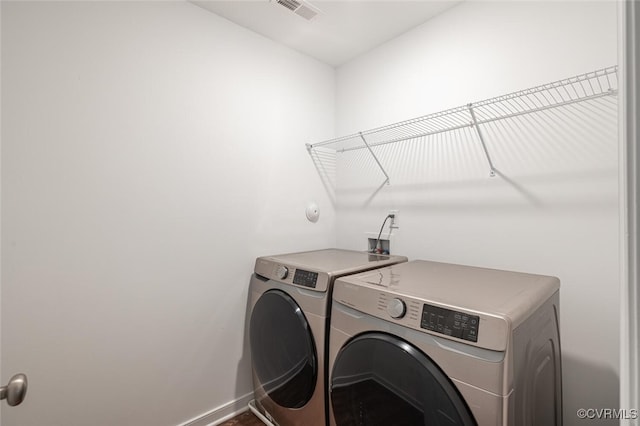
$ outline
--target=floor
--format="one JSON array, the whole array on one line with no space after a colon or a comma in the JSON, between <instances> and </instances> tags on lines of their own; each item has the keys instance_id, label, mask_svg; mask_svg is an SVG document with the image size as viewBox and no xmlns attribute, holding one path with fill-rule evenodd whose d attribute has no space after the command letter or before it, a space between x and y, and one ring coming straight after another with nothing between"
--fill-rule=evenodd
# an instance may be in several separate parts
<instances>
[{"instance_id":1,"label":"floor","mask_svg":"<svg viewBox=\"0 0 640 426\"><path fill-rule=\"evenodd\" d=\"M219 425L220 426L265 426L254 414L249 411L247 411Z\"/></svg>"}]
</instances>

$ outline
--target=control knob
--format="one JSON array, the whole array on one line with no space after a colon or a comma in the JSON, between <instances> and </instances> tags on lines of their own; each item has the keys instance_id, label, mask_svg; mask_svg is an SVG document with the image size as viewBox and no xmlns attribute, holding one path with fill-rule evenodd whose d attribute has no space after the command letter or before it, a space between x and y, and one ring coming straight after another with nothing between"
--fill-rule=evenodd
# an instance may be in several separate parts
<instances>
[{"instance_id":1,"label":"control knob","mask_svg":"<svg viewBox=\"0 0 640 426\"><path fill-rule=\"evenodd\" d=\"M276 274L276 275L278 279L285 279L288 275L288 268L285 266L281 265L277 267Z\"/></svg>"},{"instance_id":2,"label":"control knob","mask_svg":"<svg viewBox=\"0 0 640 426\"><path fill-rule=\"evenodd\" d=\"M392 318L399 319L405 315L406 311L406 305L401 299L397 298L393 298L388 302L387 307L387 312Z\"/></svg>"}]
</instances>

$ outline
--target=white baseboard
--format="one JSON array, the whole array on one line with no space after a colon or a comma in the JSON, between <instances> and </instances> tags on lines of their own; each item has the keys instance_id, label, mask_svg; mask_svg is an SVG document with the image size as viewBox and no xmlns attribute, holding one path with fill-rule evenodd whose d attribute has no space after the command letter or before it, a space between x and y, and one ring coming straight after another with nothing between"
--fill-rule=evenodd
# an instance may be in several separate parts
<instances>
[{"instance_id":1,"label":"white baseboard","mask_svg":"<svg viewBox=\"0 0 640 426\"><path fill-rule=\"evenodd\" d=\"M248 404L254 397L253 392L252 392L225 404L215 408L196 417L178 425L179 426L216 426L247 410L248 410Z\"/></svg>"}]
</instances>

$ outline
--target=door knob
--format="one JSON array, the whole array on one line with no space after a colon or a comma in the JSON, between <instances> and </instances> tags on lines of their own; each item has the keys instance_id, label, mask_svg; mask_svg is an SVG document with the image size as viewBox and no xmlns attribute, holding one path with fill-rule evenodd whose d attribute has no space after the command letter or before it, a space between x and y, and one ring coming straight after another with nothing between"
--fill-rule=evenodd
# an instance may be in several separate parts
<instances>
[{"instance_id":1,"label":"door knob","mask_svg":"<svg viewBox=\"0 0 640 426\"><path fill-rule=\"evenodd\" d=\"M24 400L27 390L27 378L25 374L20 373L15 375L10 379L9 383L5 386L0 387L0 400L5 399L7 400L8 405L13 406L19 405Z\"/></svg>"}]
</instances>

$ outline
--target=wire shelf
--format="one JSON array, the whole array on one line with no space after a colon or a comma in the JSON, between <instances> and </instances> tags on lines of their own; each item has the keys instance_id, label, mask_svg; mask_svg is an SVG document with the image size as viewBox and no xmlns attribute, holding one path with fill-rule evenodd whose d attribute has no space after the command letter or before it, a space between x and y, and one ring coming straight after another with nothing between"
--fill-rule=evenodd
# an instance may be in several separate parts
<instances>
[{"instance_id":1,"label":"wire shelf","mask_svg":"<svg viewBox=\"0 0 640 426\"><path fill-rule=\"evenodd\" d=\"M410 140L469 127L475 128L486 155L490 170L490 175L494 176L494 169L479 126L491 122L598 98L617 94L618 88L617 65L504 95L431 114L353 134L307 145L309 151L322 147L333 149L337 152L368 149L389 182L388 175L371 149L373 147Z\"/></svg>"},{"instance_id":2,"label":"wire shelf","mask_svg":"<svg viewBox=\"0 0 640 426\"><path fill-rule=\"evenodd\" d=\"M618 90L617 65L599 70L543 85L471 104L478 118L478 124L484 124L494 121L584 101L610 95L616 95Z\"/></svg>"}]
</instances>

